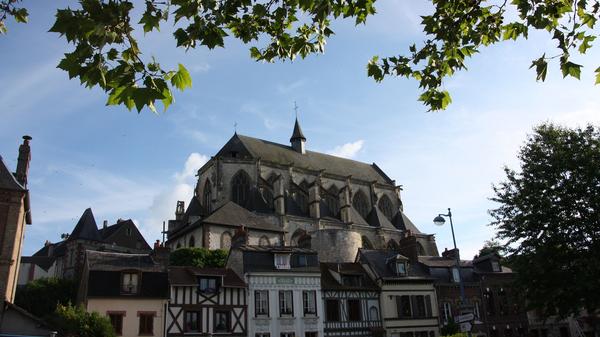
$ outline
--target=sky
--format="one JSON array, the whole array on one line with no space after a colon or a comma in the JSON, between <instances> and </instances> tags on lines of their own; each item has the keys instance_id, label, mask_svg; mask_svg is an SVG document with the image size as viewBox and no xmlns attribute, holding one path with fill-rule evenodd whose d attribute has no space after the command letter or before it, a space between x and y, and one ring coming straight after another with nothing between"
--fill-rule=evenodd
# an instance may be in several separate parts
<instances>
[{"instance_id":1,"label":"sky","mask_svg":"<svg viewBox=\"0 0 600 337\"><path fill-rule=\"evenodd\" d=\"M309 150L325 152L369 163L374 162L402 187L403 210L422 232L435 234L439 250L453 247L449 226L436 227L431 220L451 207L457 242L462 258L471 258L494 233L488 210L494 208L492 185L504 180L503 166L518 168L517 152L534 126L549 121L573 127L599 122L600 88L593 86L596 52L573 60L584 65L581 80L563 79L557 64L551 64L546 82L537 83L530 62L544 53L555 54L555 46L546 32L532 32L528 40L510 41L483 50L467 63L469 70L460 72L446 82L445 88L451 92L454 102L443 112L429 112L418 100L418 82L402 78L389 78L378 84L366 76L366 64L373 55L388 56L406 53L410 44L423 40L419 16L432 12L427 1L385 0L376 5L378 13L361 26L343 20L334 22L335 35L328 42L325 53L292 62L261 63L249 59L249 46L229 39L225 48L210 51L202 48L187 51L176 48L168 27L159 32L140 36L145 56L155 55L165 68L174 68L179 61L191 71L193 88L176 93L175 103L165 113L135 112L122 107L105 107L106 96L97 89L85 89L56 67L62 54L73 48L56 34L47 32L54 22L55 9L77 5L72 1L23 1L31 14L27 25L8 22L9 34L0 38L0 154L7 165L14 170L22 135L31 135L32 160L29 179L33 224L27 227L23 255L30 255L43 246L44 241L59 242L61 233L70 233L84 210L90 206L100 227L104 219L114 224L118 218L133 219L150 244L161 237L162 222L173 217L176 201L191 199L196 171L233 135L235 122L239 133L287 145L294 123L294 101Z\"/></svg>"}]
</instances>

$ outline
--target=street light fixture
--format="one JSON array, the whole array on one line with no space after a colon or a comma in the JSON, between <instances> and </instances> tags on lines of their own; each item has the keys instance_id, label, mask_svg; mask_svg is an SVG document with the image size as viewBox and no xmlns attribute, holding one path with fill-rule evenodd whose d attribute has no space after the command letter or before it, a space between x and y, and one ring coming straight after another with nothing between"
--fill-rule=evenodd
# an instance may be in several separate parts
<instances>
[{"instance_id":1,"label":"street light fixture","mask_svg":"<svg viewBox=\"0 0 600 337\"><path fill-rule=\"evenodd\" d=\"M455 253L455 261L457 272L457 276L460 288L461 300L463 305L467 304L465 296L464 284L461 276L460 259L458 250L456 244L455 236L453 226L451 209L448 207L448 214L439 214L435 217L433 221L436 226L442 226L446 223L444 217L448 217L450 222L453 241Z\"/></svg>"}]
</instances>

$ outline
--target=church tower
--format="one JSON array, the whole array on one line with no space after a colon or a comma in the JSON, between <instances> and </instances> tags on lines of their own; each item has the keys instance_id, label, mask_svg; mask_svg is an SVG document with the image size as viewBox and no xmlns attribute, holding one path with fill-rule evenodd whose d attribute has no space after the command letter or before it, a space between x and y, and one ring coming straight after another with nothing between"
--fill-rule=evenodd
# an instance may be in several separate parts
<instances>
[{"instance_id":1,"label":"church tower","mask_svg":"<svg viewBox=\"0 0 600 337\"><path fill-rule=\"evenodd\" d=\"M29 142L32 138L24 135L23 144L20 146L16 173L11 173L0 156L0 293L1 299L13 303L18 277L18 272L24 234L25 224L31 224L31 218L29 200L29 194L27 188L27 179L29 164L31 158Z\"/></svg>"},{"instance_id":2,"label":"church tower","mask_svg":"<svg viewBox=\"0 0 600 337\"><path fill-rule=\"evenodd\" d=\"M300 126L297 118L296 117L293 133L290 139L291 145L294 150L299 153L304 154L306 153L305 145L306 139L303 134L302 130Z\"/></svg>"}]
</instances>

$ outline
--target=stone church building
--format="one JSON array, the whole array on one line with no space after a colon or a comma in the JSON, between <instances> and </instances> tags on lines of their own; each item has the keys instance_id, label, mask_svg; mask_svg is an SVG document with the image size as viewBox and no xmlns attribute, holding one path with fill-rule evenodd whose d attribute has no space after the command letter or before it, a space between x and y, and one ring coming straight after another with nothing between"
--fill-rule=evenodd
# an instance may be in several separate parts
<instances>
[{"instance_id":1,"label":"stone church building","mask_svg":"<svg viewBox=\"0 0 600 337\"><path fill-rule=\"evenodd\" d=\"M296 119L289 146L235 133L231 138L198 172L198 179L193 197L187 206L182 200L177 203L175 220L170 220L167 232L168 239L166 243L171 249L186 247L229 248L236 229L243 226L248 235L246 244L265 246L308 246L318 251L322 262L353 262L359 248L399 248L401 241L409 237L416 243L420 255L439 255L433 235L421 233L404 213L400 194L401 188L374 163L370 164L307 150L306 139Z\"/></svg>"}]
</instances>

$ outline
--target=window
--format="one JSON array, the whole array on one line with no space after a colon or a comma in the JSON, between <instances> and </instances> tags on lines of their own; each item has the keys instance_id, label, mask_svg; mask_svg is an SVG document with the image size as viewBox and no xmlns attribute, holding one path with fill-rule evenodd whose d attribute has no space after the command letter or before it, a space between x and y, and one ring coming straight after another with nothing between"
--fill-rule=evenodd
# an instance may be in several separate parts
<instances>
[{"instance_id":1,"label":"window","mask_svg":"<svg viewBox=\"0 0 600 337\"><path fill-rule=\"evenodd\" d=\"M379 320L379 316L378 309L376 306L371 306L369 310L369 319L372 321L377 321Z\"/></svg>"},{"instance_id":2,"label":"window","mask_svg":"<svg viewBox=\"0 0 600 337\"><path fill-rule=\"evenodd\" d=\"M318 337L318 332L305 332L305 337Z\"/></svg>"},{"instance_id":3,"label":"window","mask_svg":"<svg viewBox=\"0 0 600 337\"><path fill-rule=\"evenodd\" d=\"M308 315L316 315L316 291L312 290L313 291L303 291L303 311L305 316Z\"/></svg>"},{"instance_id":4,"label":"window","mask_svg":"<svg viewBox=\"0 0 600 337\"><path fill-rule=\"evenodd\" d=\"M216 293L218 290L218 283L216 278L212 278L200 277L198 279L198 291L202 293Z\"/></svg>"},{"instance_id":5,"label":"window","mask_svg":"<svg viewBox=\"0 0 600 337\"><path fill-rule=\"evenodd\" d=\"M322 195L322 199L323 199L328 210L331 215L332 216L337 218L339 214L339 200L337 188L333 186L327 191L323 191Z\"/></svg>"},{"instance_id":6,"label":"window","mask_svg":"<svg viewBox=\"0 0 600 337\"><path fill-rule=\"evenodd\" d=\"M123 318L126 314L123 312L109 312L108 315L112 326L114 330L117 335L121 335L122 334L123 322Z\"/></svg>"},{"instance_id":7,"label":"window","mask_svg":"<svg viewBox=\"0 0 600 337\"><path fill-rule=\"evenodd\" d=\"M452 269L452 281L456 283L460 283L460 275L459 270L455 267L453 268Z\"/></svg>"},{"instance_id":8,"label":"window","mask_svg":"<svg viewBox=\"0 0 600 337\"><path fill-rule=\"evenodd\" d=\"M124 294L137 294L138 292L139 274L136 272L126 272L122 274L121 287L121 292Z\"/></svg>"},{"instance_id":9,"label":"window","mask_svg":"<svg viewBox=\"0 0 600 337\"><path fill-rule=\"evenodd\" d=\"M268 291L266 290L258 290L254 292L255 296L255 315L256 317L261 316L269 316L269 306Z\"/></svg>"},{"instance_id":10,"label":"window","mask_svg":"<svg viewBox=\"0 0 600 337\"><path fill-rule=\"evenodd\" d=\"M139 335L153 335L153 321L155 314L153 313L140 313L139 316Z\"/></svg>"},{"instance_id":11,"label":"window","mask_svg":"<svg viewBox=\"0 0 600 337\"><path fill-rule=\"evenodd\" d=\"M229 332L230 330L230 311L215 311L214 320L215 318L214 325L214 332Z\"/></svg>"},{"instance_id":12,"label":"window","mask_svg":"<svg viewBox=\"0 0 600 337\"><path fill-rule=\"evenodd\" d=\"M362 320L360 300L356 300L354 299L350 300L350 298L348 301L347 299L348 311L348 315L349 321L360 321Z\"/></svg>"},{"instance_id":13,"label":"window","mask_svg":"<svg viewBox=\"0 0 600 337\"><path fill-rule=\"evenodd\" d=\"M212 192L210 181L207 179L204 186L203 197L203 204L205 208L205 210L209 213L211 212L211 208Z\"/></svg>"},{"instance_id":14,"label":"window","mask_svg":"<svg viewBox=\"0 0 600 337\"><path fill-rule=\"evenodd\" d=\"M295 337L295 333L293 332L283 332L279 335L282 337Z\"/></svg>"},{"instance_id":15,"label":"window","mask_svg":"<svg viewBox=\"0 0 600 337\"><path fill-rule=\"evenodd\" d=\"M290 254L274 254L274 260L275 268L278 269L290 269Z\"/></svg>"},{"instance_id":16,"label":"window","mask_svg":"<svg viewBox=\"0 0 600 337\"><path fill-rule=\"evenodd\" d=\"M387 249L390 250L398 251L399 250L399 246L397 242L395 240L391 239L390 240L387 245Z\"/></svg>"},{"instance_id":17,"label":"window","mask_svg":"<svg viewBox=\"0 0 600 337\"><path fill-rule=\"evenodd\" d=\"M184 326L185 332L201 332L201 312L197 311L186 311L184 317Z\"/></svg>"},{"instance_id":18,"label":"window","mask_svg":"<svg viewBox=\"0 0 600 337\"><path fill-rule=\"evenodd\" d=\"M501 269L500 265L498 261L491 261L492 269L492 271L496 272L500 272L501 270Z\"/></svg>"},{"instance_id":19,"label":"window","mask_svg":"<svg viewBox=\"0 0 600 337\"><path fill-rule=\"evenodd\" d=\"M289 315L293 315L293 294L291 290L287 290L283 291L279 291L279 298L280 316Z\"/></svg>"},{"instance_id":20,"label":"window","mask_svg":"<svg viewBox=\"0 0 600 337\"><path fill-rule=\"evenodd\" d=\"M127 227L126 230L126 234L127 236L131 236L132 235L132 231L130 227Z\"/></svg>"},{"instance_id":21,"label":"window","mask_svg":"<svg viewBox=\"0 0 600 337\"><path fill-rule=\"evenodd\" d=\"M231 248L232 236L229 232L226 231L221 234L220 243L220 245L221 249L229 249Z\"/></svg>"},{"instance_id":22,"label":"window","mask_svg":"<svg viewBox=\"0 0 600 337\"><path fill-rule=\"evenodd\" d=\"M297 267L306 267L308 264L307 260L307 256L305 255L298 255L298 263Z\"/></svg>"},{"instance_id":23,"label":"window","mask_svg":"<svg viewBox=\"0 0 600 337\"><path fill-rule=\"evenodd\" d=\"M359 190L354 196L352 204L353 204L353 206L361 216L365 219L367 218L369 212L369 208L366 196L363 192Z\"/></svg>"},{"instance_id":24,"label":"window","mask_svg":"<svg viewBox=\"0 0 600 337\"><path fill-rule=\"evenodd\" d=\"M308 185L304 180L299 186L292 183L291 194L293 199L299 208L302 213L308 214L308 196L307 189Z\"/></svg>"},{"instance_id":25,"label":"window","mask_svg":"<svg viewBox=\"0 0 600 337\"><path fill-rule=\"evenodd\" d=\"M241 170L232 178L231 187L231 194L232 192L231 200L241 206L245 206L249 196L250 186L250 180L248 175L245 171Z\"/></svg>"},{"instance_id":26,"label":"window","mask_svg":"<svg viewBox=\"0 0 600 337\"><path fill-rule=\"evenodd\" d=\"M379 208L384 215L391 221L393 217L395 214L394 209L392 203L388 197L387 195L383 195L379 200L378 205Z\"/></svg>"},{"instance_id":27,"label":"window","mask_svg":"<svg viewBox=\"0 0 600 337\"><path fill-rule=\"evenodd\" d=\"M412 296L413 306L413 317L417 317L421 318L427 316L426 309L425 300L425 296L421 295L415 295L417 296Z\"/></svg>"},{"instance_id":28,"label":"window","mask_svg":"<svg viewBox=\"0 0 600 337\"><path fill-rule=\"evenodd\" d=\"M442 302L442 308L444 321L447 322L452 318L452 307L450 302Z\"/></svg>"},{"instance_id":29,"label":"window","mask_svg":"<svg viewBox=\"0 0 600 337\"><path fill-rule=\"evenodd\" d=\"M362 248L367 249L373 249L373 246L369 239L365 236L362 236L361 238L362 244Z\"/></svg>"},{"instance_id":30,"label":"window","mask_svg":"<svg viewBox=\"0 0 600 337\"><path fill-rule=\"evenodd\" d=\"M397 296L397 301L398 317L401 318L408 318L412 317L412 313L410 300L410 296L406 295L402 295L404 296Z\"/></svg>"},{"instance_id":31,"label":"window","mask_svg":"<svg viewBox=\"0 0 600 337\"><path fill-rule=\"evenodd\" d=\"M362 285L362 277L359 275L342 275L342 283L344 286L355 287L361 287Z\"/></svg>"},{"instance_id":32,"label":"window","mask_svg":"<svg viewBox=\"0 0 600 337\"><path fill-rule=\"evenodd\" d=\"M490 288L486 288L486 292L485 292L484 296L486 299L487 303L487 312L488 316L494 316L496 313L495 302L494 295Z\"/></svg>"},{"instance_id":33,"label":"window","mask_svg":"<svg viewBox=\"0 0 600 337\"><path fill-rule=\"evenodd\" d=\"M195 239L193 235L191 237L190 235L189 242L189 247L191 248L195 247Z\"/></svg>"},{"instance_id":34,"label":"window","mask_svg":"<svg viewBox=\"0 0 600 337\"><path fill-rule=\"evenodd\" d=\"M396 264L396 269L397 275L401 276L405 276L406 274L406 265L405 261L397 261Z\"/></svg>"},{"instance_id":35,"label":"window","mask_svg":"<svg viewBox=\"0 0 600 337\"><path fill-rule=\"evenodd\" d=\"M340 316L339 301L337 300L331 299L327 299L326 302L326 317L327 321L334 322L339 322L340 320Z\"/></svg>"},{"instance_id":36,"label":"window","mask_svg":"<svg viewBox=\"0 0 600 337\"><path fill-rule=\"evenodd\" d=\"M481 319L480 314L480 304L479 300L473 300L472 303L473 303L474 311L474 315L476 320L480 320Z\"/></svg>"}]
</instances>

